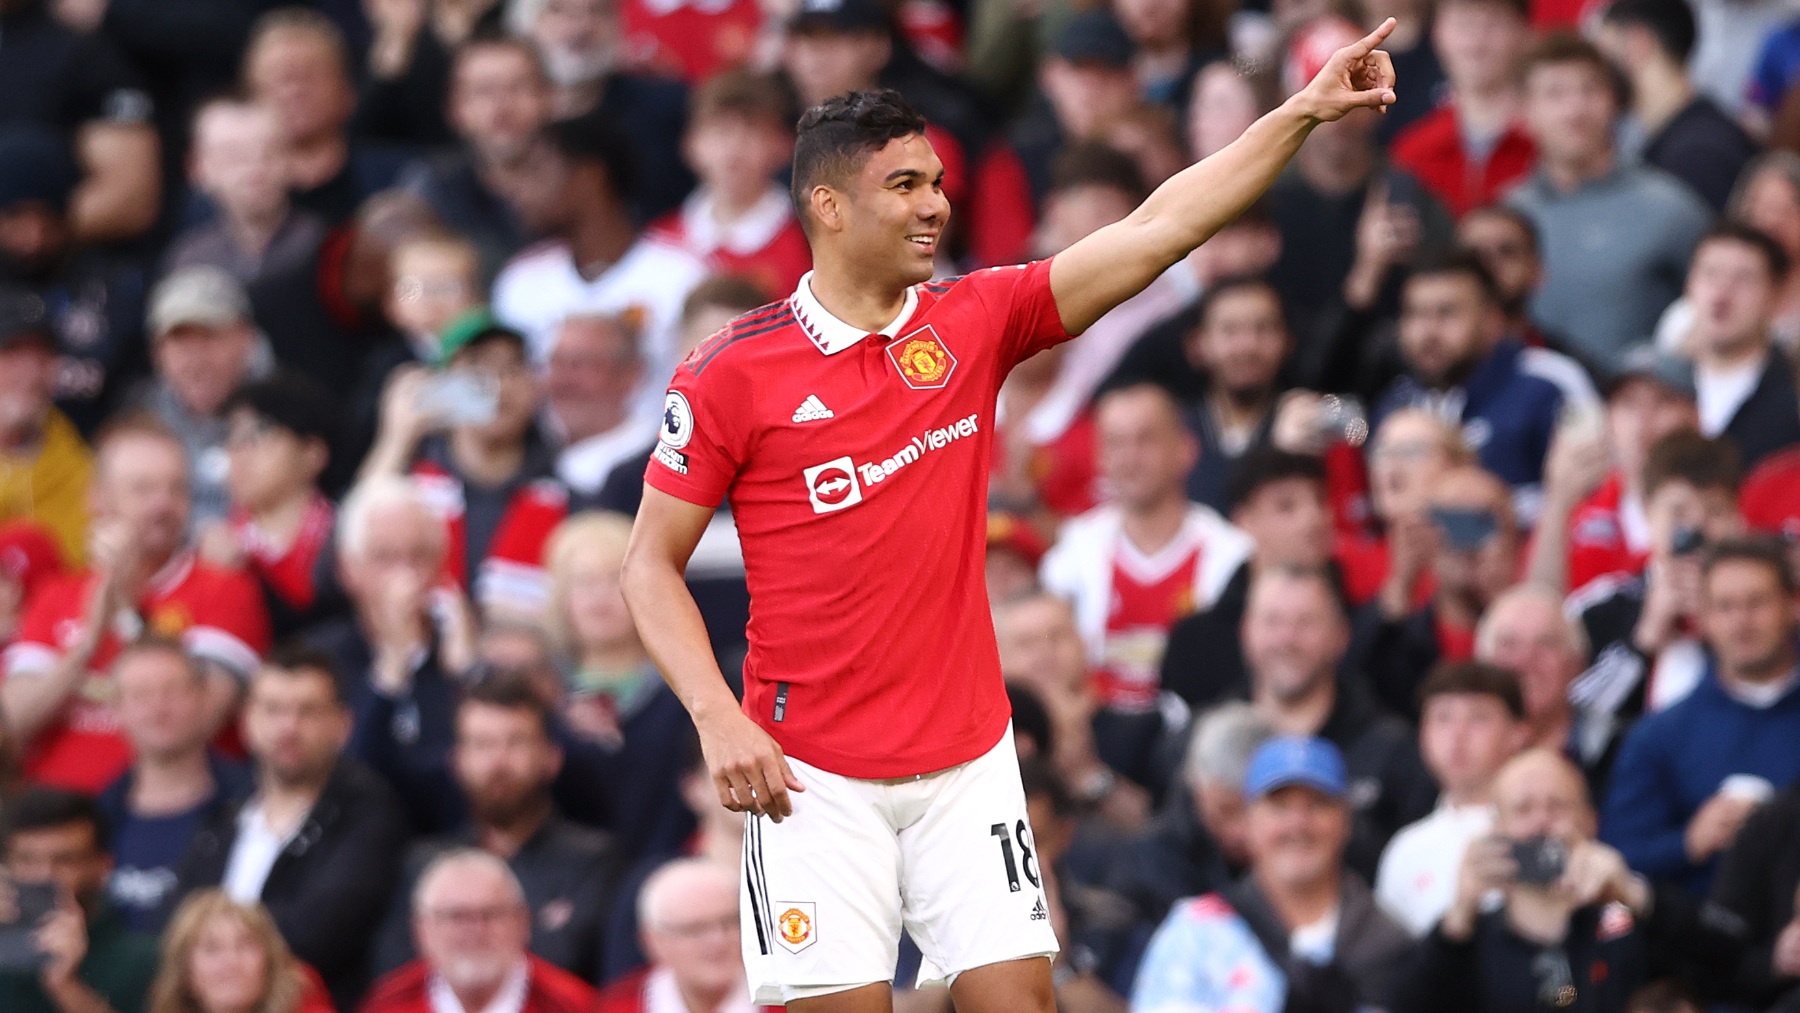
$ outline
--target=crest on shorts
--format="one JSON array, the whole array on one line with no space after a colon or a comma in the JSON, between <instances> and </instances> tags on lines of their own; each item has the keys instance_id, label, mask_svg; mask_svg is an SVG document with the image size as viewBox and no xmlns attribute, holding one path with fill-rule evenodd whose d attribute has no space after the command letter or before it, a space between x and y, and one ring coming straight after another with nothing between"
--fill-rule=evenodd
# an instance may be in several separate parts
<instances>
[{"instance_id":1,"label":"crest on shorts","mask_svg":"<svg viewBox=\"0 0 1800 1013\"><path fill-rule=\"evenodd\" d=\"M887 351L905 382L914 389L938 389L945 387L957 361L930 324L889 344Z\"/></svg>"},{"instance_id":2,"label":"crest on shorts","mask_svg":"<svg viewBox=\"0 0 1800 1013\"><path fill-rule=\"evenodd\" d=\"M795 902L775 905L780 911L775 924L777 941L784 949L797 954L815 942L817 933L815 904L811 902Z\"/></svg>"}]
</instances>

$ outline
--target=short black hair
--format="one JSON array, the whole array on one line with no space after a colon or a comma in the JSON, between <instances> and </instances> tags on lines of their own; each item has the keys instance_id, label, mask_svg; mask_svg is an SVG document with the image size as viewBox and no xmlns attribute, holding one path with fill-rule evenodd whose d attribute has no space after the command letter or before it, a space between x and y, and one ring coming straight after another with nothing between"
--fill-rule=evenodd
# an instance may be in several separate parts
<instances>
[{"instance_id":1,"label":"short black hair","mask_svg":"<svg viewBox=\"0 0 1800 1013\"><path fill-rule=\"evenodd\" d=\"M331 688L334 701L341 706L347 702L343 689L343 676L335 659L330 655L302 641L292 640L279 644L265 656L252 680L252 684L266 672L323 674Z\"/></svg>"},{"instance_id":2,"label":"short black hair","mask_svg":"<svg viewBox=\"0 0 1800 1013\"><path fill-rule=\"evenodd\" d=\"M1452 250L1424 260L1413 268L1406 277L1408 283L1418 279L1449 276L1461 276L1475 282L1485 301L1492 305L1498 305L1503 301L1498 283L1483 261L1470 250Z\"/></svg>"},{"instance_id":3,"label":"short black hair","mask_svg":"<svg viewBox=\"0 0 1800 1013\"><path fill-rule=\"evenodd\" d=\"M325 393L315 382L305 375L288 370L280 370L265 377L241 384L226 400L220 414L227 415L239 409L247 410L259 418L291 432L302 440L317 439L332 447L338 435L337 418Z\"/></svg>"},{"instance_id":4,"label":"short black hair","mask_svg":"<svg viewBox=\"0 0 1800 1013\"><path fill-rule=\"evenodd\" d=\"M1213 309L1229 295L1250 291L1265 293L1273 299L1279 310L1283 307L1278 290L1263 276L1251 274L1227 275L1215 281L1205 289L1196 305L1195 318L1197 328L1205 328ZM1283 309L1283 319L1285 328L1285 310Z\"/></svg>"},{"instance_id":5,"label":"short black hair","mask_svg":"<svg viewBox=\"0 0 1800 1013\"><path fill-rule=\"evenodd\" d=\"M1511 669L1479 661L1442 662L1430 671L1419 690L1420 711L1434 697L1452 695L1483 695L1497 698L1514 720L1523 720L1526 716L1519 676Z\"/></svg>"},{"instance_id":6,"label":"short black hair","mask_svg":"<svg viewBox=\"0 0 1800 1013\"><path fill-rule=\"evenodd\" d=\"M1741 477L1741 456L1734 442L1726 438L1707 438L1692 430L1678 430L1658 440L1648 448L1642 469L1641 482L1645 499L1650 498L1670 481L1682 481L1700 490L1716 489L1725 491L1735 496L1739 490Z\"/></svg>"},{"instance_id":7,"label":"short black hair","mask_svg":"<svg viewBox=\"0 0 1800 1013\"><path fill-rule=\"evenodd\" d=\"M1541 256L1541 242L1537 225L1528 215L1516 208L1509 205L1496 203L1475 208L1465 214L1462 220L1466 222L1470 218L1478 216L1488 216L1502 219L1513 225L1525 238L1533 258Z\"/></svg>"},{"instance_id":8,"label":"short black hair","mask_svg":"<svg viewBox=\"0 0 1800 1013\"><path fill-rule=\"evenodd\" d=\"M1228 513L1234 512L1254 498L1265 487L1284 481L1297 479L1317 483L1322 490L1326 480L1326 470L1322 458L1312 455L1295 453L1270 447L1254 449L1241 460L1231 474L1227 487Z\"/></svg>"},{"instance_id":9,"label":"short black hair","mask_svg":"<svg viewBox=\"0 0 1800 1013\"><path fill-rule=\"evenodd\" d=\"M596 163L602 166L615 197L621 201L629 201L635 193L638 183L638 166L632 140L597 112L552 122L546 129L546 135L557 152L571 163Z\"/></svg>"},{"instance_id":10,"label":"short black hair","mask_svg":"<svg viewBox=\"0 0 1800 1013\"><path fill-rule=\"evenodd\" d=\"M78 823L87 824L92 830L95 847L104 852L110 851L110 829L104 813L94 799L86 795L58 788L35 786L28 788L8 803L4 827L4 847L10 849L14 839L20 833L58 828Z\"/></svg>"},{"instance_id":11,"label":"short black hair","mask_svg":"<svg viewBox=\"0 0 1800 1013\"><path fill-rule=\"evenodd\" d=\"M890 141L924 133L927 121L897 91L891 89L855 90L827 100L807 110L798 121L792 168L791 196L802 225L810 230L810 191L817 185L838 183L857 171L868 156L884 147Z\"/></svg>"},{"instance_id":12,"label":"short black hair","mask_svg":"<svg viewBox=\"0 0 1800 1013\"><path fill-rule=\"evenodd\" d=\"M1775 575L1784 598L1791 599L1800 594L1800 580L1793 571L1788 556L1786 543L1778 538L1767 536L1742 536L1720 540L1709 547L1702 564L1703 579L1708 579L1716 568L1724 563L1742 561L1762 565Z\"/></svg>"},{"instance_id":13,"label":"short black hair","mask_svg":"<svg viewBox=\"0 0 1800 1013\"><path fill-rule=\"evenodd\" d=\"M466 689L457 708L458 714L471 705L481 705L504 710L529 712L547 739L553 737L553 719L551 710L527 676L518 673L493 671L484 678L480 678Z\"/></svg>"},{"instance_id":14,"label":"short black hair","mask_svg":"<svg viewBox=\"0 0 1800 1013\"><path fill-rule=\"evenodd\" d=\"M1665 54L1677 62L1685 64L1695 45L1697 34L1696 22L1686 0L1615 0L1603 13L1602 22L1615 25L1643 27L1649 31Z\"/></svg>"},{"instance_id":15,"label":"short black hair","mask_svg":"<svg viewBox=\"0 0 1800 1013\"><path fill-rule=\"evenodd\" d=\"M1696 247L1696 252L1701 246L1717 242L1730 242L1749 246L1763 259L1771 279L1777 283L1786 277L1790 267L1789 257L1777 241L1763 231L1744 222L1736 220L1725 220L1716 224L1703 235Z\"/></svg>"},{"instance_id":16,"label":"short black hair","mask_svg":"<svg viewBox=\"0 0 1800 1013\"><path fill-rule=\"evenodd\" d=\"M1101 187L1123 192L1136 203L1145 197L1147 188L1140 166L1132 157L1114 147L1098 141L1080 141L1065 147L1054 159L1050 192L1054 194L1085 187Z\"/></svg>"}]
</instances>

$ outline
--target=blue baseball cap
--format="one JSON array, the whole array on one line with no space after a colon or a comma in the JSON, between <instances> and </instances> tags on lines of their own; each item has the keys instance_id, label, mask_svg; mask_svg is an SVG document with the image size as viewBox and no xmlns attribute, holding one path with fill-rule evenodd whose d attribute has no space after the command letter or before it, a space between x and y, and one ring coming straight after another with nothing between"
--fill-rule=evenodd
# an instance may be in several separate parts
<instances>
[{"instance_id":1,"label":"blue baseball cap","mask_svg":"<svg viewBox=\"0 0 1800 1013\"><path fill-rule=\"evenodd\" d=\"M1303 784L1335 799L1343 799L1347 790L1347 772L1340 751L1329 742L1315 737L1282 736L1267 740L1251 757L1245 774L1244 795L1250 799L1260 798L1284 787Z\"/></svg>"}]
</instances>

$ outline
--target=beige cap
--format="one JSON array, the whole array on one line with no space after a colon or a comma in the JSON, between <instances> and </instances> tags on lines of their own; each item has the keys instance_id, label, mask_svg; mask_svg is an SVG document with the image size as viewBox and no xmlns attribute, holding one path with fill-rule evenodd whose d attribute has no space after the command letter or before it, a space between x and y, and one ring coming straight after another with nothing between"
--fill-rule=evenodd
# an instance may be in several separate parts
<instances>
[{"instance_id":1,"label":"beige cap","mask_svg":"<svg viewBox=\"0 0 1800 1013\"><path fill-rule=\"evenodd\" d=\"M245 290L230 274L216 267L203 265L178 269L159 282L150 295L147 328L151 338L158 338L183 325L218 327L253 321L250 303Z\"/></svg>"}]
</instances>

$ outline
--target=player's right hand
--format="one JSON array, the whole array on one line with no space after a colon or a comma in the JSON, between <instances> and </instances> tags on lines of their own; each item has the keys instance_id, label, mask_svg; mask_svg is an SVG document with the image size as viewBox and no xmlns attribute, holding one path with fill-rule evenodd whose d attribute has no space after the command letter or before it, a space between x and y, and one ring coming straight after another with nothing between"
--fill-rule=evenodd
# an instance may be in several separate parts
<instances>
[{"instance_id":1,"label":"player's right hand","mask_svg":"<svg viewBox=\"0 0 1800 1013\"><path fill-rule=\"evenodd\" d=\"M723 806L729 810L767 816L776 823L793 812L789 793L805 790L792 771L780 747L771 736L740 711L732 710L699 727L703 755Z\"/></svg>"}]
</instances>

